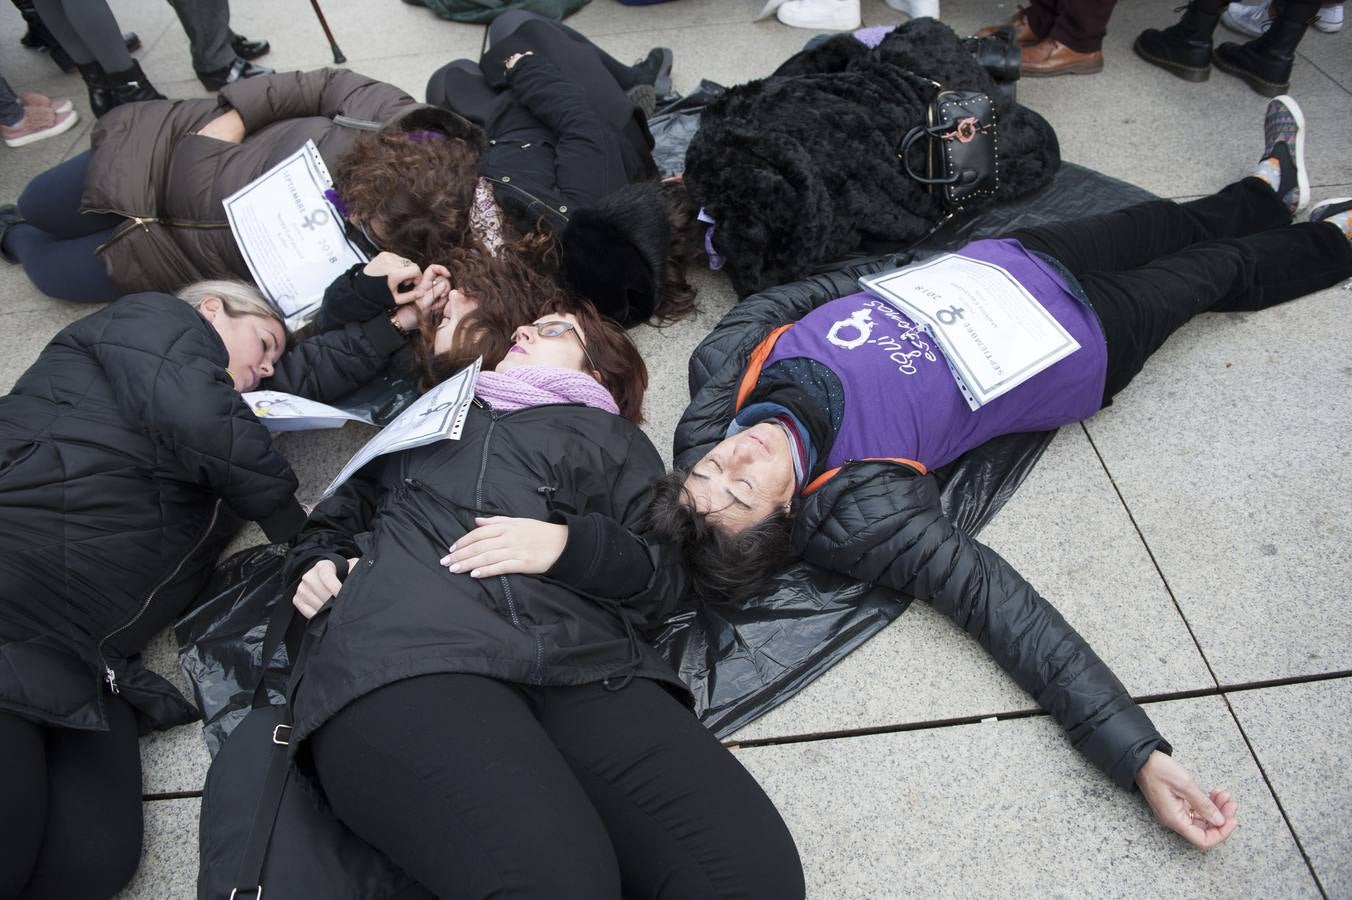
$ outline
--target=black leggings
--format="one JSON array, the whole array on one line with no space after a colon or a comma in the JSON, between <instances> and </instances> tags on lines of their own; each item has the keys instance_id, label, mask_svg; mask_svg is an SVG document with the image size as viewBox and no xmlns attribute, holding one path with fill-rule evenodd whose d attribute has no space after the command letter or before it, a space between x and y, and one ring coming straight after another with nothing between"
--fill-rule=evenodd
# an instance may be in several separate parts
<instances>
[{"instance_id":1,"label":"black leggings","mask_svg":"<svg viewBox=\"0 0 1352 900\"><path fill-rule=\"evenodd\" d=\"M612 898L800 898L805 894L801 864L786 825L757 783L690 713L659 685L640 679L615 692L600 685L533 688L473 675L439 674L395 682L355 701L317 731L310 743L317 775L337 814L354 832L381 850L437 896L446 898L529 897L588 900Z\"/></svg>"},{"instance_id":2,"label":"black leggings","mask_svg":"<svg viewBox=\"0 0 1352 900\"><path fill-rule=\"evenodd\" d=\"M86 151L33 178L21 194L17 206L25 222L11 227L4 234L4 248L19 260L32 283L44 294L59 299L81 302L108 302L120 296L108 276L104 262L94 250L110 238L117 226L126 221L124 217L109 213L80 213L81 197L91 153Z\"/></svg>"},{"instance_id":3,"label":"black leggings","mask_svg":"<svg viewBox=\"0 0 1352 900\"><path fill-rule=\"evenodd\" d=\"M0 811L0 900L29 900L83 898L94 900L111 897L131 880L139 864L142 838L142 783L137 724L133 710L119 698L104 696L110 731L87 731L43 726L3 711L0 717Z\"/></svg>"},{"instance_id":4,"label":"black leggings","mask_svg":"<svg viewBox=\"0 0 1352 900\"><path fill-rule=\"evenodd\" d=\"M33 0L43 22L74 61L82 65L97 61L106 72L123 72L131 68L133 61L123 40L121 30L106 0Z\"/></svg>"},{"instance_id":5,"label":"black leggings","mask_svg":"<svg viewBox=\"0 0 1352 900\"><path fill-rule=\"evenodd\" d=\"M1059 261L1076 276L1103 326L1108 354L1104 404L1128 384L1172 333L1197 314L1207 311L1257 311L1337 284L1352 275L1352 245L1338 228L1327 223L1291 224L1291 213L1264 181L1251 177L1230 185L1211 196L1181 204L1165 200L1150 201L1107 214L1021 230L1008 234L1029 249L1045 253Z\"/></svg>"}]
</instances>

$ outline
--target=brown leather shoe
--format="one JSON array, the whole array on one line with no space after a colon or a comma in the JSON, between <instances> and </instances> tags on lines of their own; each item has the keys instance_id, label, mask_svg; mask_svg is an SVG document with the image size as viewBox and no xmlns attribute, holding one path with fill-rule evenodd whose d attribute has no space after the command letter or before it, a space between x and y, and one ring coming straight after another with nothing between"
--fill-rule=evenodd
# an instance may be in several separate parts
<instances>
[{"instance_id":1,"label":"brown leather shoe","mask_svg":"<svg viewBox=\"0 0 1352 900\"><path fill-rule=\"evenodd\" d=\"M1011 26L1014 30L1014 43L1019 46L1027 46L1037 43L1040 39L1032 30L1028 22L1026 9L1019 9L1006 24L983 27L976 32L977 37L990 37L1002 28Z\"/></svg>"},{"instance_id":2,"label":"brown leather shoe","mask_svg":"<svg viewBox=\"0 0 1352 900\"><path fill-rule=\"evenodd\" d=\"M1103 56L1101 50L1088 53L1078 52L1053 39L1049 38L1022 50L1022 75L1026 77L1046 77L1073 74L1091 74L1100 72L1103 68Z\"/></svg>"}]
</instances>

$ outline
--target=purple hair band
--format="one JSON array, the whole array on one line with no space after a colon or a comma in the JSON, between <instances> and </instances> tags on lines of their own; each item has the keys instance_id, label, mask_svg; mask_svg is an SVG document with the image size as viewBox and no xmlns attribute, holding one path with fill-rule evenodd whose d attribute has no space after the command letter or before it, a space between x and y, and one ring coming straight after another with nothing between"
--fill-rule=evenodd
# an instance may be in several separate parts
<instances>
[{"instance_id":1,"label":"purple hair band","mask_svg":"<svg viewBox=\"0 0 1352 900\"><path fill-rule=\"evenodd\" d=\"M334 208L344 219L348 219L351 214L349 210L336 190L332 188L324 190L324 195Z\"/></svg>"},{"instance_id":2,"label":"purple hair band","mask_svg":"<svg viewBox=\"0 0 1352 900\"><path fill-rule=\"evenodd\" d=\"M407 132L408 139L412 142L419 143L434 141L442 141L447 140L447 135L441 132L425 129L418 129Z\"/></svg>"}]
</instances>

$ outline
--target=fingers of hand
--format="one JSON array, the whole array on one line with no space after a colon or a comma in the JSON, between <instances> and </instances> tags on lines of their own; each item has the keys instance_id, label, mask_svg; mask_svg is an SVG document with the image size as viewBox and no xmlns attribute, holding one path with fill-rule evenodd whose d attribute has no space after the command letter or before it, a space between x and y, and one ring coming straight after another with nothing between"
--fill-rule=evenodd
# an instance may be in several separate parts
<instances>
[{"instance_id":1,"label":"fingers of hand","mask_svg":"<svg viewBox=\"0 0 1352 900\"><path fill-rule=\"evenodd\" d=\"M453 574L467 571L471 578L485 578L505 574L534 574L541 571L519 552L521 548L509 541L499 542L481 542L473 552L457 551L452 557L460 554L461 558L457 561L452 561L447 567Z\"/></svg>"},{"instance_id":2,"label":"fingers of hand","mask_svg":"<svg viewBox=\"0 0 1352 900\"><path fill-rule=\"evenodd\" d=\"M403 304L417 300L422 296L424 289L421 282L422 278L422 272L419 267L404 259L401 266L390 273L387 278L387 283L392 296L396 304ZM411 285L405 289L401 290L402 285Z\"/></svg>"},{"instance_id":3,"label":"fingers of hand","mask_svg":"<svg viewBox=\"0 0 1352 900\"><path fill-rule=\"evenodd\" d=\"M1191 808L1193 816L1213 826L1219 827L1225 823L1225 817L1207 794L1203 792L1194 779L1189 777L1183 788L1183 798Z\"/></svg>"}]
</instances>

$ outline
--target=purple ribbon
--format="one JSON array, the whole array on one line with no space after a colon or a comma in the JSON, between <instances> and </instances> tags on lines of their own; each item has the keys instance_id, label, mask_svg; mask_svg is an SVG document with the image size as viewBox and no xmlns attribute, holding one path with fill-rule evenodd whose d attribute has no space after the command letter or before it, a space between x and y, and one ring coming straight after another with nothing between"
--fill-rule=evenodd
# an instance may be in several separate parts
<instances>
[{"instance_id":1,"label":"purple ribbon","mask_svg":"<svg viewBox=\"0 0 1352 900\"><path fill-rule=\"evenodd\" d=\"M710 225L705 234L704 245L709 261L709 268L713 271L721 270L727 259L714 248L713 239L716 223L714 219L702 207L698 213L697 220Z\"/></svg>"}]
</instances>

